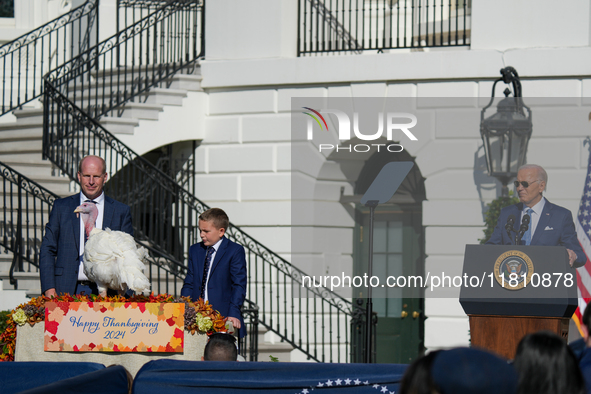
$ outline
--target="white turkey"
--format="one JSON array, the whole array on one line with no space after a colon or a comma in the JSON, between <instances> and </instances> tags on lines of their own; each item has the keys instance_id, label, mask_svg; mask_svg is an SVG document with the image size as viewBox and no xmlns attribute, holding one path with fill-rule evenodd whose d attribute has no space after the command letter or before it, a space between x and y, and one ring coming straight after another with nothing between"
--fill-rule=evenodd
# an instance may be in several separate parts
<instances>
[{"instance_id":1,"label":"white turkey","mask_svg":"<svg viewBox=\"0 0 591 394\"><path fill-rule=\"evenodd\" d=\"M143 261L148 257L146 249L142 247L138 248L133 237L125 232L99 229L95 227L96 219L98 215L98 209L93 202L85 202L76 208L74 212L81 215L87 237L84 249L84 271L87 277L97 284L100 295L105 296L108 288L120 291L120 295L129 288L137 293L142 293L150 288L150 282L144 274L145 265Z\"/></svg>"}]
</instances>

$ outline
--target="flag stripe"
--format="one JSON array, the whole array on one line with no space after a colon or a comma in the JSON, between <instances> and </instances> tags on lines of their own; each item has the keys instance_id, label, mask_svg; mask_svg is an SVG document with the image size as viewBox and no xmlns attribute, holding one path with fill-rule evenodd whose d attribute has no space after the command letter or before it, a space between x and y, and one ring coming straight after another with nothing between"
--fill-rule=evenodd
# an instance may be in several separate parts
<instances>
[{"instance_id":1,"label":"flag stripe","mask_svg":"<svg viewBox=\"0 0 591 394\"><path fill-rule=\"evenodd\" d=\"M589 256L591 256L591 165L591 154L589 160L583 193L581 199L578 214L575 223L577 237L581 246L587 257L586 265L577 269L578 304L578 308L575 312L574 319L580 331L580 325L584 311L591 298L591 263L589 263Z\"/></svg>"}]
</instances>

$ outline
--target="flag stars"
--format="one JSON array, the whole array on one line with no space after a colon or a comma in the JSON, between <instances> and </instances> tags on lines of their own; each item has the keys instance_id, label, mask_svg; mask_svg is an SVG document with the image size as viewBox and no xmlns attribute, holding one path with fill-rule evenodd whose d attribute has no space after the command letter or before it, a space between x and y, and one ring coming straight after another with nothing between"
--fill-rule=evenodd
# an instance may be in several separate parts
<instances>
[{"instance_id":1,"label":"flag stars","mask_svg":"<svg viewBox=\"0 0 591 394\"><path fill-rule=\"evenodd\" d=\"M333 381L329 380L326 382L326 386L330 387L331 385L332 387Z\"/></svg>"},{"instance_id":2,"label":"flag stars","mask_svg":"<svg viewBox=\"0 0 591 394\"><path fill-rule=\"evenodd\" d=\"M346 385L350 385L351 381L351 380L347 378L348 379L344 379L346 380L344 381Z\"/></svg>"},{"instance_id":3,"label":"flag stars","mask_svg":"<svg viewBox=\"0 0 591 394\"><path fill-rule=\"evenodd\" d=\"M363 385L369 385L369 381L362 382L365 384Z\"/></svg>"},{"instance_id":4,"label":"flag stars","mask_svg":"<svg viewBox=\"0 0 591 394\"><path fill-rule=\"evenodd\" d=\"M324 387L324 383L319 382L317 386L318 387Z\"/></svg>"},{"instance_id":5,"label":"flag stars","mask_svg":"<svg viewBox=\"0 0 591 394\"><path fill-rule=\"evenodd\" d=\"M386 386L382 386L381 391L383 393L387 393L388 391L387 387Z\"/></svg>"},{"instance_id":6,"label":"flag stars","mask_svg":"<svg viewBox=\"0 0 591 394\"><path fill-rule=\"evenodd\" d=\"M336 385L341 385L342 380L341 379L337 379L335 382Z\"/></svg>"},{"instance_id":7,"label":"flag stars","mask_svg":"<svg viewBox=\"0 0 591 394\"><path fill-rule=\"evenodd\" d=\"M373 387L373 388L378 389L380 386L378 384L374 384Z\"/></svg>"},{"instance_id":8,"label":"flag stars","mask_svg":"<svg viewBox=\"0 0 591 394\"><path fill-rule=\"evenodd\" d=\"M309 393L308 389L303 389L301 393L304 394L308 394Z\"/></svg>"},{"instance_id":9,"label":"flag stars","mask_svg":"<svg viewBox=\"0 0 591 394\"><path fill-rule=\"evenodd\" d=\"M358 379L357 378L354 382L356 386L357 385L361 384L361 381Z\"/></svg>"}]
</instances>

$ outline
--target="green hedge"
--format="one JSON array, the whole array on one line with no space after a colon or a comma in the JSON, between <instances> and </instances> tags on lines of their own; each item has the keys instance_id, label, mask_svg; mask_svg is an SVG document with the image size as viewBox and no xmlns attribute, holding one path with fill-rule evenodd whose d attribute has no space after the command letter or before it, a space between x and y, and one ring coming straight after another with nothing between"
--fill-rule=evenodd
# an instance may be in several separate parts
<instances>
[{"instance_id":1,"label":"green hedge","mask_svg":"<svg viewBox=\"0 0 591 394\"><path fill-rule=\"evenodd\" d=\"M509 192L509 197L505 197L501 196L497 198L487 205L488 209L485 215L485 221L484 238L478 240L483 244L492 236L494 229L496 225L501 212L502 208L515 204L519 202L518 198L514 196L512 191Z\"/></svg>"}]
</instances>

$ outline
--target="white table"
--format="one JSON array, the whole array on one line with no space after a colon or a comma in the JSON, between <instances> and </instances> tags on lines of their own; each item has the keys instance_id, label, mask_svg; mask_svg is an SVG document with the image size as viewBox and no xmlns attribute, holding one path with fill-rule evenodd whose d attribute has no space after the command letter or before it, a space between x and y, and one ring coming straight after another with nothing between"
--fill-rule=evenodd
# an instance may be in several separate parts
<instances>
[{"instance_id":1,"label":"white table","mask_svg":"<svg viewBox=\"0 0 591 394\"><path fill-rule=\"evenodd\" d=\"M17 327L17 335L15 353L15 361L69 361L92 362L100 363L106 366L117 364L124 366L130 373L134 377L142 366L149 361L166 358L170 359L200 361L207 341L207 335L200 333L192 334L185 331L184 344L184 353L149 353L115 352L44 352L44 332L45 326L44 322L39 322L32 327L28 324Z\"/></svg>"}]
</instances>

